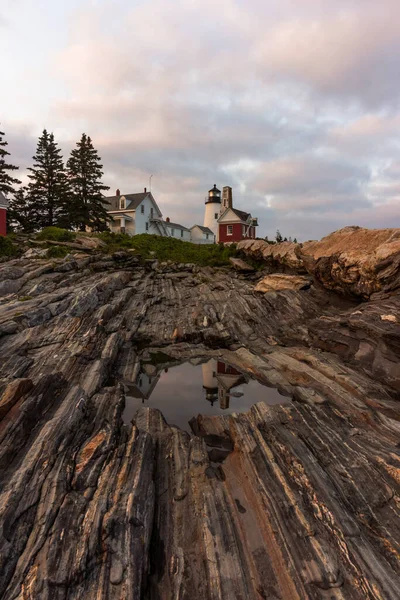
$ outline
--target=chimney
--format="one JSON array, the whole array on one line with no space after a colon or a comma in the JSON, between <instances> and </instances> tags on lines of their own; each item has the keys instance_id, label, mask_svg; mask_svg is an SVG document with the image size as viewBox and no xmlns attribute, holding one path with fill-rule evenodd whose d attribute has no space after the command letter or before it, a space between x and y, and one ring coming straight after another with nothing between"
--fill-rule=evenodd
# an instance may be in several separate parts
<instances>
[{"instance_id":1,"label":"chimney","mask_svg":"<svg viewBox=\"0 0 400 600\"><path fill-rule=\"evenodd\" d=\"M120 191L118 188L116 191L116 196L119 197L120 197L121 193L120 195Z\"/></svg>"},{"instance_id":2,"label":"chimney","mask_svg":"<svg viewBox=\"0 0 400 600\"><path fill-rule=\"evenodd\" d=\"M168 217L166 217L166 222L169 223L170 223L170 218Z\"/></svg>"},{"instance_id":3,"label":"chimney","mask_svg":"<svg viewBox=\"0 0 400 600\"><path fill-rule=\"evenodd\" d=\"M233 202L232 189L230 186L226 186L223 188L222 201L222 205L221 210L226 210L226 208L233 208Z\"/></svg>"},{"instance_id":4,"label":"chimney","mask_svg":"<svg viewBox=\"0 0 400 600\"><path fill-rule=\"evenodd\" d=\"M146 186L144 189L144 193L147 193L147 189Z\"/></svg>"}]
</instances>

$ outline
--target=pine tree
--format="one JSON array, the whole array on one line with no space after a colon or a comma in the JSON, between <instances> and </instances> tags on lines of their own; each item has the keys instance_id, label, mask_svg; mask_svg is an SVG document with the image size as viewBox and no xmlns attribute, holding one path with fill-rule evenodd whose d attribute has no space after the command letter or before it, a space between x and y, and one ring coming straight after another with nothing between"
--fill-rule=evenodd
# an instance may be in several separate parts
<instances>
[{"instance_id":1,"label":"pine tree","mask_svg":"<svg viewBox=\"0 0 400 600\"><path fill-rule=\"evenodd\" d=\"M11 155L5 148L9 143L3 140L4 132L0 131L0 191L6 196L14 192L14 185L22 183L17 179L12 177L8 172L18 170L18 167L13 165L6 162L6 157Z\"/></svg>"},{"instance_id":2,"label":"pine tree","mask_svg":"<svg viewBox=\"0 0 400 600\"><path fill-rule=\"evenodd\" d=\"M33 232L38 226L38 215L27 195L27 188L20 188L9 201L9 205L7 213L7 217L10 230L21 230L27 233Z\"/></svg>"},{"instance_id":3,"label":"pine tree","mask_svg":"<svg viewBox=\"0 0 400 600\"><path fill-rule=\"evenodd\" d=\"M38 142L36 154L33 158L34 162L34 166L28 169L32 173L28 176L31 180L28 186L28 200L32 210L37 216L37 220L36 227L41 228L56 225L60 225L60 220L68 198L68 184L60 149L54 139L54 133L49 134L45 129Z\"/></svg>"},{"instance_id":4,"label":"pine tree","mask_svg":"<svg viewBox=\"0 0 400 600\"><path fill-rule=\"evenodd\" d=\"M67 163L68 175L72 193L71 200L69 206L69 213L73 224L84 232L87 226L95 230L103 230L107 228L107 215L102 192L110 188L102 183L103 169L97 151L93 146L91 138L85 134L82 134L81 139L73 150Z\"/></svg>"},{"instance_id":5,"label":"pine tree","mask_svg":"<svg viewBox=\"0 0 400 600\"><path fill-rule=\"evenodd\" d=\"M293 242L296 243L298 243L296 238L294 238Z\"/></svg>"},{"instance_id":6,"label":"pine tree","mask_svg":"<svg viewBox=\"0 0 400 600\"><path fill-rule=\"evenodd\" d=\"M283 240L282 236L279 230L277 230L276 234L276 238L275 238L277 243L281 243Z\"/></svg>"}]
</instances>

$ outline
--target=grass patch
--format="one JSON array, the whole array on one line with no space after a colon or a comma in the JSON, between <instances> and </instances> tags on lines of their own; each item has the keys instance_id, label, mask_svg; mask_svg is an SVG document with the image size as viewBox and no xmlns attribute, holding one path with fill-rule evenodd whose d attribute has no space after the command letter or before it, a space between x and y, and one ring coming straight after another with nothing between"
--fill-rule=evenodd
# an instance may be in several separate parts
<instances>
[{"instance_id":1,"label":"grass patch","mask_svg":"<svg viewBox=\"0 0 400 600\"><path fill-rule=\"evenodd\" d=\"M62 242L68 242L74 240L76 236L76 234L68 230L52 226L45 228L37 234L36 239L41 240L48 240Z\"/></svg>"},{"instance_id":2,"label":"grass patch","mask_svg":"<svg viewBox=\"0 0 400 600\"><path fill-rule=\"evenodd\" d=\"M24 296L23 296L19 298L20 303L21 302L25 302L28 301L32 299L32 296L28 295Z\"/></svg>"},{"instance_id":3,"label":"grass patch","mask_svg":"<svg viewBox=\"0 0 400 600\"><path fill-rule=\"evenodd\" d=\"M18 256L21 253L18 247L14 244L9 236L0 236L0 257L10 257L10 258Z\"/></svg>"},{"instance_id":4,"label":"grass patch","mask_svg":"<svg viewBox=\"0 0 400 600\"><path fill-rule=\"evenodd\" d=\"M50 258L63 258L69 254L70 250L68 247L62 246L52 246L48 249L47 253L47 257Z\"/></svg>"},{"instance_id":5,"label":"grass patch","mask_svg":"<svg viewBox=\"0 0 400 600\"><path fill-rule=\"evenodd\" d=\"M140 234L132 237L125 234L117 234L106 232L98 235L107 245L107 251L111 253L120 250L134 250L143 258L154 258L162 262L170 260L175 263L190 263L202 266L220 266L229 265L229 257L239 255L235 245L225 246L221 244L208 244L200 245L172 238L146 234Z\"/></svg>"}]
</instances>

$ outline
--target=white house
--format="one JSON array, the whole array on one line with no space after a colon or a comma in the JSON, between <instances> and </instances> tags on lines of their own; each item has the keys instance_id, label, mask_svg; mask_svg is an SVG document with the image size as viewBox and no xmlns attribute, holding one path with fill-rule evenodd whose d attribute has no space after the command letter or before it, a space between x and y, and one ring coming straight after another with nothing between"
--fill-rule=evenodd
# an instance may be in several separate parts
<instances>
[{"instance_id":1,"label":"white house","mask_svg":"<svg viewBox=\"0 0 400 600\"><path fill-rule=\"evenodd\" d=\"M108 226L113 233L125 233L131 236L139 234L146 233L174 238L199 244L210 244L215 243L215 234L209 227L196 225L189 229L189 228L180 224L171 222L169 218L163 220L161 212L152 194L145 187L143 192L131 194L121 194L119 188L116 192L115 196L105 197L104 200L110 220L108 222Z\"/></svg>"},{"instance_id":2,"label":"white house","mask_svg":"<svg viewBox=\"0 0 400 600\"><path fill-rule=\"evenodd\" d=\"M210 244L215 242L215 234L210 228L203 226L198 225L194 225L190 230L191 238L191 242L198 244Z\"/></svg>"},{"instance_id":3,"label":"white house","mask_svg":"<svg viewBox=\"0 0 400 600\"><path fill-rule=\"evenodd\" d=\"M170 222L170 219L167 217L164 223L170 237L171 237L185 241L191 241L191 230L184 226L179 224Z\"/></svg>"},{"instance_id":4,"label":"white house","mask_svg":"<svg viewBox=\"0 0 400 600\"><path fill-rule=\"evenodd\" d=\"M122 195L118 189L116 195L103 199L108 206L108 214L113 218L109 221L108 226L113 233L125 233L132 236L137 234L146 233L164 236L168 236L168 232L162 219L162 214L152 194L144 188L144 192L140 193Z\"/></svg>"}]
</instances>

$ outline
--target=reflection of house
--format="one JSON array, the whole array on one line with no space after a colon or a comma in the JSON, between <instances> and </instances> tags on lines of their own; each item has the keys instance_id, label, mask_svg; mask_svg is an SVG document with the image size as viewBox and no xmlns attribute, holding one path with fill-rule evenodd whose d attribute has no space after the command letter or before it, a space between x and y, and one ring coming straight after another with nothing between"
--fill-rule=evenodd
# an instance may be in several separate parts
<instances>
[{"instance_id":1,"label":"reflection of house","mask_svg":"<svg viewBox=\"0 0 400 600\"><path fill-rule=\"evenodd\" d=\"M7 214L8 202L2 192L0 192L0 235L5 236L7 232Z\"/></svg>"},{"instance_id":2,"label":"reflection of house","mask_svg":"<svg viewBox=\"0 0 400 600\"><path fill-rule=\"evenodd\" d=\"M206 398L212 404L219 399L220 409L228 409L231 395L241 396L242 392L241 388L237 389L242 383L247 383L246 377L241 373L226 363L213 359L202 365L203 379L203 387L206 392Z\"/></svg>"},{"instance_id":3,"label":"reflection of house","mask_svg":"<svg viewBox=\"0 0 400 600\"><path fill-rule=\"evenodd\" d=\"M157 384L160 377L160 372L156 373L157 374L151 376L147 374L141 369L137 377L135 382L127 385L129 391L127 396L131 396L135 398L141 398L143 402L149 399Z\"/></svg>"},{"instance_id":4,"label":"reflection of house","mask_svg":"<svg viewBox=\"0 0 400 600\"><path fill-rule=\"evenodd\" d=\"M229 408L229 402L232 390L235 389L234 396L242 395L242 389L237 387L246 382L247 381L244 375L229 365L218 360L216 378L219 385L219 401L221 410Z\"/></svg>"},{"instance_id":5,"label":"reflection of house","mask_svg":"<svg viewBox=\"0 0 400 600\"><path fill-rule=\"evenodd\" d=\"M219 407L224 410L229 408L230 397L239 397L243 395L241 384L248 382L248 377L244 375L229 365L221 361L212 359L201 365L202 369L203 388L205 391L206 400L213 404L219 401ZM143 403L150 398L161 376L163 367L160 364L157 368L144 364L140 369L135 378L134 382L124 380L124 384L128 389L126 396L141 399ZM165 373L169 370L165 368Z\"/></svg>"}]
</instances>

